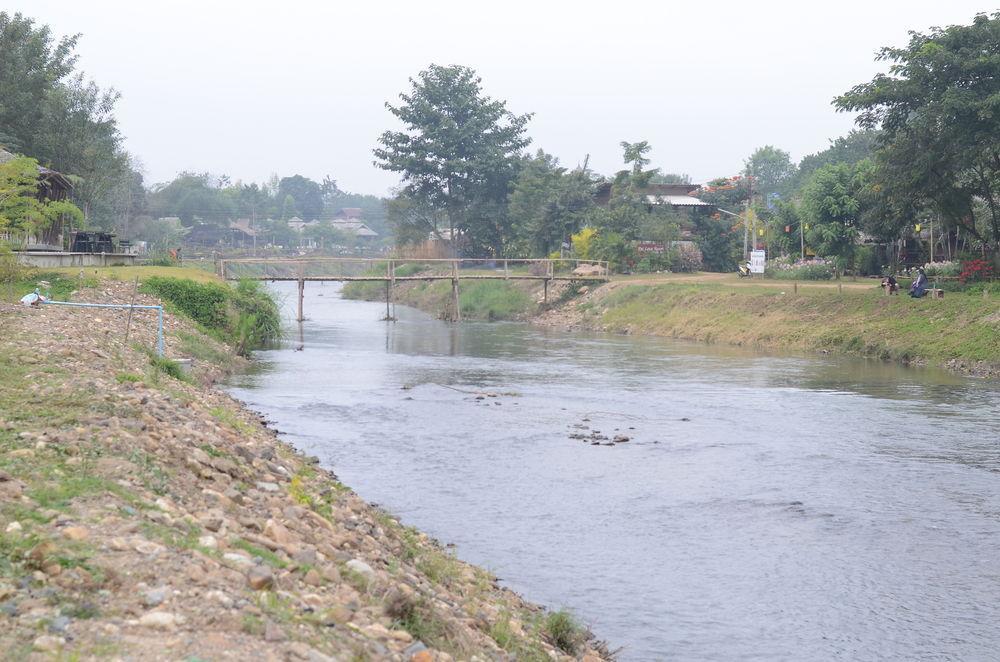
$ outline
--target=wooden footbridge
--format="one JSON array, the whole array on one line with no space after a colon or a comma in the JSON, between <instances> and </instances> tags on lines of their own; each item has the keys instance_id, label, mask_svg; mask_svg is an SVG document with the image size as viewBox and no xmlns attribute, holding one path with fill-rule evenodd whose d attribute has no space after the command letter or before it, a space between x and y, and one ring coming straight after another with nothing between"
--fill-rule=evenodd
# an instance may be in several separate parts
<instances>
[{"instance_id":1,"label":"wooden footbridge","mask_svg":"<svg viewBox=\"0 0 1000 662\"><path fill-rule=\"evenodd\" d=\"M386 320L392 319L390 312L395 286L399 282L448 280L452 282L452 321L458 321L461 317L459 301L460 280L533 280L543 282L543 301L547 302L549 283L553 281L604 282L610 279L609 263L605 261L561 259L413 259L391 258L380 259L362 258L241 258L219 260L220 277L229 280L247 279L271 281L294 281L298 283L298 298L297 321L303 321L303 303L305 283L310 281L369 282L385 282Z\"/></svg>"}]
</instances>

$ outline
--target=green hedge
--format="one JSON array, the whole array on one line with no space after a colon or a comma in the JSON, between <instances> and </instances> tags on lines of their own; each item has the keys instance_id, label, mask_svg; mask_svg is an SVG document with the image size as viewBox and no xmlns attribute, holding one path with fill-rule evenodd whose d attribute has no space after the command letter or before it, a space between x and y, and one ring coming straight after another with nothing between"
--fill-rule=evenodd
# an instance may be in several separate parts
<instances>
[{"instance_id":1,"label":"green hedge","mask_svg":"<svg viewBox=\"0 0 1000 662\"><path fill-rule=\"evenodd\" d=\"M277 303L264 287L257 281L240 281L235 288L221 283L201 283L188 279L154 276L146 279L142 286L142 291L159 297L178 312L190 318L217 337L233 346L243 355L253 349L280 337L280 313Z\"/></svg>"}]
</instances>

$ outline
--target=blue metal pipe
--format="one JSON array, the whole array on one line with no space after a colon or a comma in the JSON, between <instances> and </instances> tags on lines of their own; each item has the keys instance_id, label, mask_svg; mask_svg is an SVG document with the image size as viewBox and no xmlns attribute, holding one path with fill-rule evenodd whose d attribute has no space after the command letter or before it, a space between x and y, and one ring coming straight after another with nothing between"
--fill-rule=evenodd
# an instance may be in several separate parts
<instances>
[{"instance_id":1,"label":"blue metal pipe","mask_svg":"<svg viewBox=\"0 0 1000 662\"><path fill-rule=\"evenodd\" d=\"M49 305L61 305L75 307L131 309L138 309L157 310L158 314L157 345L157 353L159 357L164 357L163 316L163 307L159 305L116 304L104 304L58 301L46 300L41 303Z\"/></svg>"}]
</instances>

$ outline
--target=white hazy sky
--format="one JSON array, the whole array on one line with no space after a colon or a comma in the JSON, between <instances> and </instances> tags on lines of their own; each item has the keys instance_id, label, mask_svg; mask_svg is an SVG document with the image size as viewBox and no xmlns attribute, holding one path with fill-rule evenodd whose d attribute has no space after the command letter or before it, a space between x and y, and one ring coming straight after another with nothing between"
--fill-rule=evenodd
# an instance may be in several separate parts
<instances>
[{"instance_id":1,"label":"white hazy sky","mask_svg":"<svg viewBox=\"0 0 1000 662\"><path fill-rule=\"evenodd\" d=\"M571 2L546 0L491 2L429 0L400 2L378 0L257 2L117 0L7 0L5 9L21 12L51 26L56 35L80 32L80 67L102 86L113 86L123 94L117 113L129 149L144 162L149 183L168 180L181 170L207 171L260 182L272 174L336 178L342 189L383 195L399 178L372 166L372 150L381 132L395 125L384 105L408 87L407 79L431 63L468 65L480 72L488 95L506 100L511 111L536 113L528 128L534 143L572 166L589 154L592 169L610 174L621 166L620 140L650 140L653 164L667 171L689 173L695 182L737 172L752 149L770 143L789 151L795 160L826 147L829 139L850 131L853 118L833 111L830 99L885 67L872 58L880 46L905 44L908 31L971 21L975 13L996 8L967 0L795 2Z\"/></svg>"}]
</instances>

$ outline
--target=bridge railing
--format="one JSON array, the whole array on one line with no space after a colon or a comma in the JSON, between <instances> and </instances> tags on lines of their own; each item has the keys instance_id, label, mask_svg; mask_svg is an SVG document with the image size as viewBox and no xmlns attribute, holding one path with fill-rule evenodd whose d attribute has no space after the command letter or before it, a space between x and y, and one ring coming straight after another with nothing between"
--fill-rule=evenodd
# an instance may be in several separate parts
<instances>
[{"instance_id":1,"label":"bridge railing","mask_svg":"<svg viewBox=\"0 0 1000 662\"><path fill-rule=\"evenodd\" d=\"M301 279L385 280L394 281L437 279L608 279L610 271L607 261L568 259L495 259L473 258L446 259L390 258L383 259L310 257L306 258L247 258L220 260L220 272L226 279Z\"/></svg>"}]
</instances>

